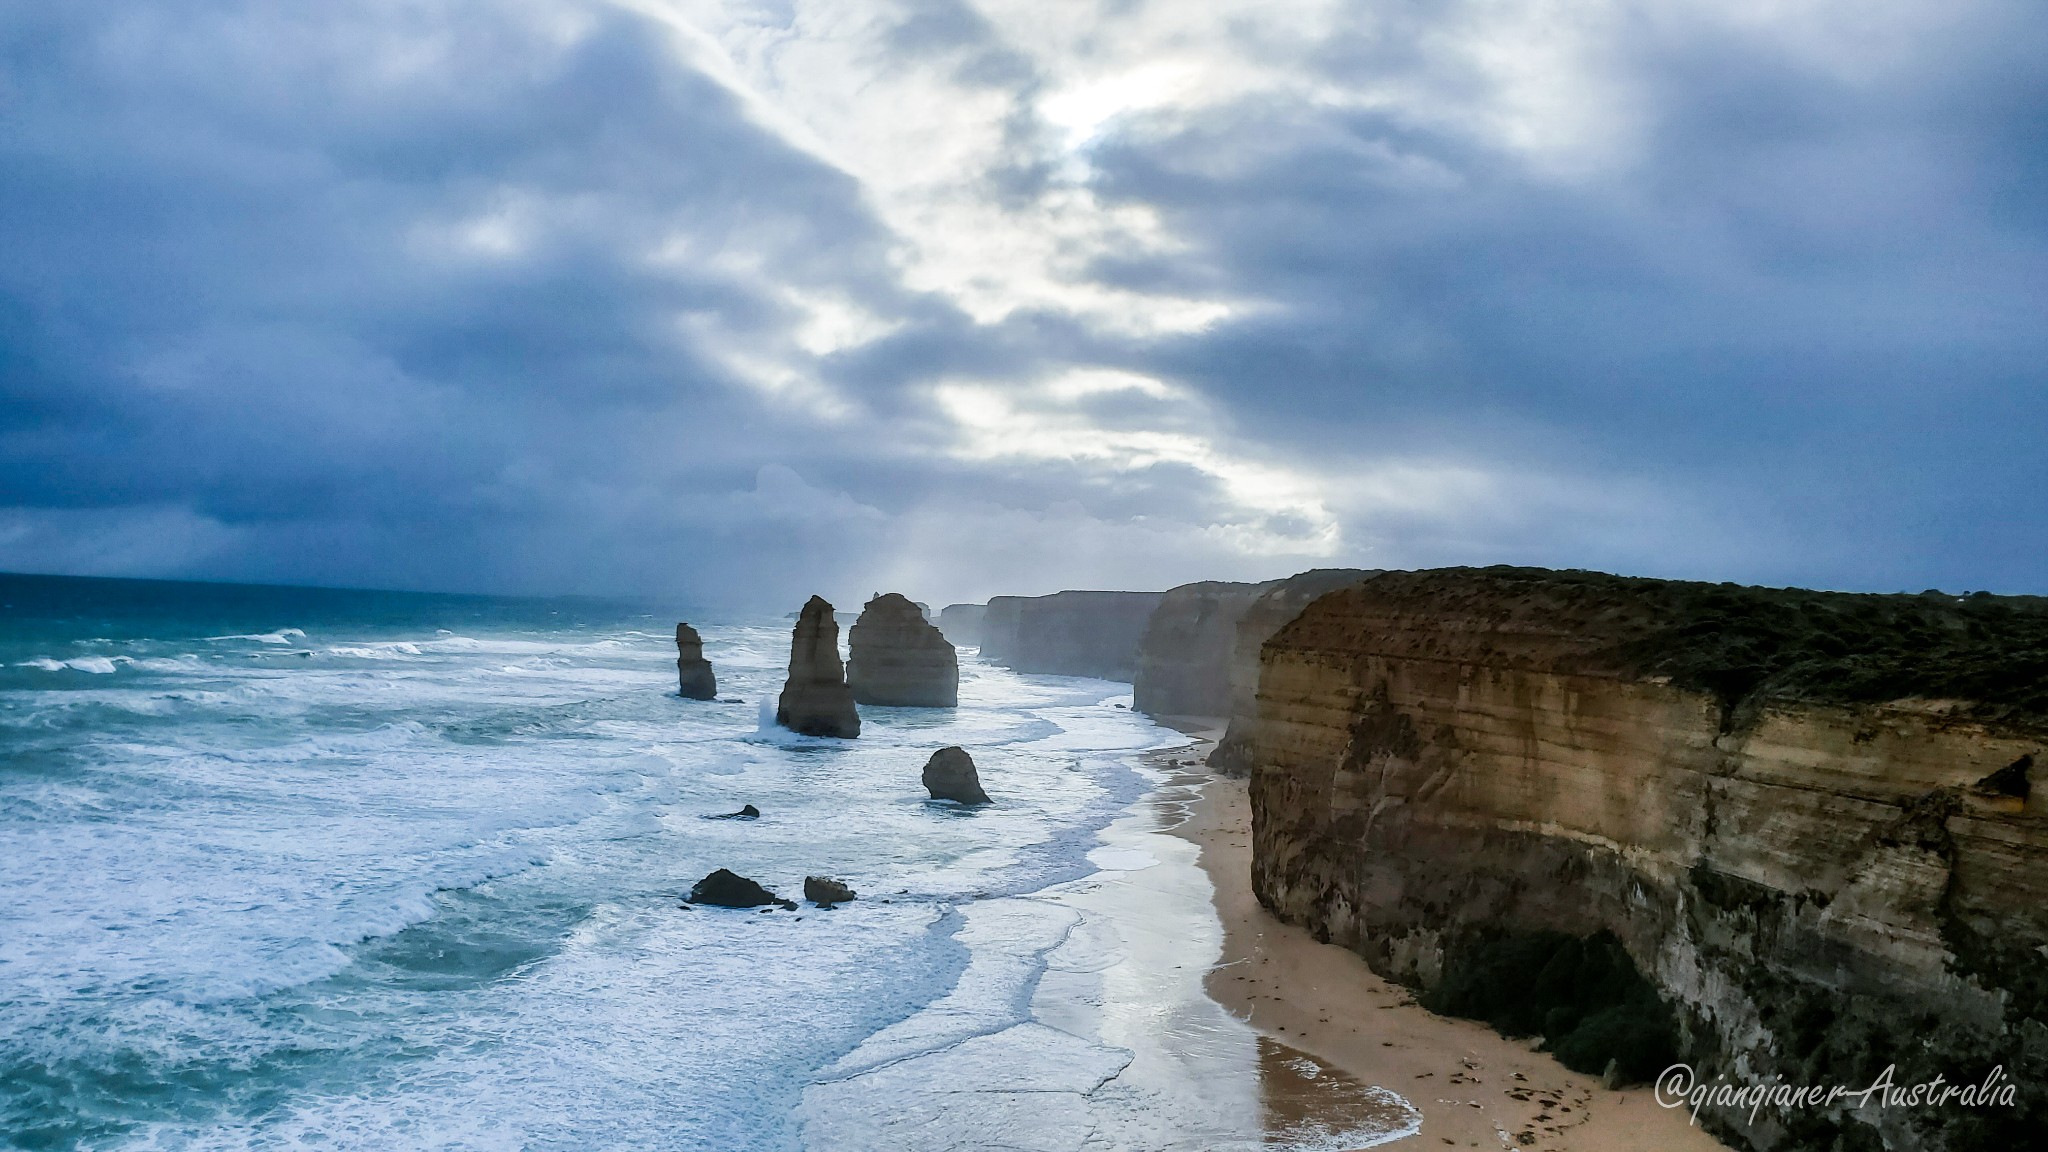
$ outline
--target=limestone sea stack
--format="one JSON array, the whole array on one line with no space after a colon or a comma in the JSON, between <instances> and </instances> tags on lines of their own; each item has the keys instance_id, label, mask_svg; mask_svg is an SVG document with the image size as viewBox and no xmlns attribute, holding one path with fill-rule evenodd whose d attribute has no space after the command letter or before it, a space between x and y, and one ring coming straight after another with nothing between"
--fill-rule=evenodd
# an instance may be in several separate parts
<instances>
[{"instance_id":1,"label":"limestone sea stack","mask_svg":"<svg viewBox=\"0 0 2048 1152\"><path fill-rule=\"evenodd\" d=\"M846 679L858 704L915 707L954 707L958 701L958 665L955 650L938 628L927 621L918 606L900 594L888 593L871 598L849 632L850 656Z\"/></svg>"},{"instance_id":2,"label":"limestone sea stack","mask_svg":"<svg viewBox=\"0 0 2048 1152\"><path fill-rule=\"evenodd\" d=\"M715 699L717 691L713 667L703 656L701 638L694 628L686 623L677 623L675 637L678 650L677 666L679 678L679 693L683 698L705 700Z\"/></svg>"},{"instance_id":3,"label":"limestone sea stack","mask_svg":"<svg viewBox=\"0 0 2048 1152\"><path fill-rule=\"evenodd\" d=\"M804 735L857 738L861 725L852 692L846 682L838 645L838 628L832 604L815 595L804 605L794 629L789 673L778 702L776 723Z\"/></svg>"},{"instance_id":4,"label":"limestone sea stack","mask_svg":"<svg viewBox=\"0 0 2048 1152\"><path fill-rule=\"evenodd\" d=\"M969 754L958 746L949 746L940 749L933 754L923 770L922 781L932 798L951 800L967 805L987 804L992 802L981 786L976 768Z\"/></svg>"}]
</instances>

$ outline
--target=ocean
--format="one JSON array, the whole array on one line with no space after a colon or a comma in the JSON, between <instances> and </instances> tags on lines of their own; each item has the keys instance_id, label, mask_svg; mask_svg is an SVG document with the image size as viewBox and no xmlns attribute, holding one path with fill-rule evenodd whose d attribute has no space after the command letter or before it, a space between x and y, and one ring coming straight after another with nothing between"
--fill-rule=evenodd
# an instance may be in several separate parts
<instances>
[{"instance_id":1,"label":"ocean","mask_svg":"<svg viewBox=\"0 0 2048 1152\"><path fill-rule=\"evenodd\" d=\"M772 725L791 622L628 604L0 575L0 1130L12 1148L635 1149L782 1150L901 1140L888 1126L944 1079L987 1072L1103 1084L1134 1057L1042 1025L1046 979L1086 916L1057 903L1109 868L1147 867L1104 836L1162 781L1137 754L1186 742L1131 711L1125 684L1016 674L963 654L960 707L947 710L865 708L859 741L802 738ZM846 879L861 898L832 910L742 911L683 906L692 882L725 866L796 899L807 873ZM948 743L970 748L995 804L972 810L926 799L918 774L929 752ZM1116 1147L1196 1147L1168 1086L1127 1102ZM696 624L721 684L718 701L684 701L675 691L673 624ZM961 1064L992 1037L1001 1053ZM758 820L718 820L751 803ZM1315 1141L1358 1147L1359 1132Z\"/></svg>"}]
</instances>

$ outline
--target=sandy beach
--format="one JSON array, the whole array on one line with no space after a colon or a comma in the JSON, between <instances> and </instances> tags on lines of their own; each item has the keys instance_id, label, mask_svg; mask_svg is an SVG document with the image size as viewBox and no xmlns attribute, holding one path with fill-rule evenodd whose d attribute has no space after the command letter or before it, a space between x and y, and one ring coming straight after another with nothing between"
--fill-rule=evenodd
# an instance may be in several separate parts
<instances>
[{"instance_id":1,"label":"sandy beach","mask_svg":"<svg viewBox=\"0 0 2048 1152\"><path fill-rule=\"evenodd\" d=\"M1506 1039L1479 1023L1437 1016L1418 1006L1407 990L1374 974L1357 955L1280 922L1256 902L1250 887L1250 814L1245 781L1211 776L1199 783L1181 821L1168 821L1168 831L1200 846L1199 864L1210 879L1224 934L1223 956L1205 980L1208 993L1227 1010L1257 1029L1338 1068L1364 1084L1384 1086L1405 1096L1423 1116L1419 1131L1391 1142L1393 1146L1533 1149L1551 1152L1714 1152L1725 1147L1689 1123L1685 1112L1658 1107L1648 1087L1604 1091L1595 1078L1571 1072L1525 1042ZM1199 747L1160 757L1162 765L1188 769L1206 749Z\"/></svg>"}]
</instances>

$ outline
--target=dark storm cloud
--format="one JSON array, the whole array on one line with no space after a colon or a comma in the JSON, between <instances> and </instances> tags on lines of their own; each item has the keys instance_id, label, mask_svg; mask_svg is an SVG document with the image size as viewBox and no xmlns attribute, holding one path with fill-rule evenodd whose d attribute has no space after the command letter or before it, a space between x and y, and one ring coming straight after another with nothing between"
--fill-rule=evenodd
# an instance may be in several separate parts
<instances>
[{"instance_id":1,"label":"dark storm cloud","mask_svg":"<svg viewBox=\"0 0 2048 1152\"><path fill-rule=\"evenodd\" d=\"M838 281L885 300L895 291L878 273L880 240L847 179L745 123L725 90L675 63L657 28L604 12L566 43L478 4L386 21L372 10L293 16L230 4L51 10L17 17L8 32L4 180L0 185L0 326L5 332L0 503L31 508L177 506L256 538L231 553L225 575L519 587L525 550L559 548L559 516L581 516L576 493L653 501L706 489L748 491L763 460L729 435L745 423L775 419L681 338L679 318L712 313L741 334L786 323L760 284L715 268L726 244L767 252L790 282ZM460 230L496 215L510 251L462 250ZM648 257L678 235L699 249L672 267L649 268ZM582 585L619 588L600 552Z\"/></svg>"},{"instance_id":2,"label":"dark storm cloud","mask_svg":"<svg viewBox=\"0 0 2048 1152\"><path fill-rule=\"evenodd\" d=\"M1446 49L1514 5L1352 5L1310 43L1269 21L1202 28L1194 9L1107 5L1066 49L993 2L838 7L839 23L759 9L705 32L598 3L275 6L187 0L16 8L0 21L0 567L530 591L654 591L770 599L897 580L926 598L1274 574L1319 563L1416 564L1510 560L1851 587L2048 586L2048 324L2048 16L2036 5L1893 6L1847 29L1668 7L1624 9L1574 56L1531 58L1534 83L1597 82L1522 119L1566 143L1529 145L1503 126L1501 58ZM1186 99L1123 108L1077 145L1042 109L1116 72L1116 39L1146 36L1218 69ZM1074 192L1155 214L1173 243L1150 246L1092 234ZM1194 333L1121 322L1163 299L1238 301L1234 314ZM959 382L1009 392L999 435L942 400ZM1074 371L1115 370L1170 386L1067 396L1046 385ZM935 155L976 157L950 181L891 183ZM1015 297L998 317L969 318L988 283ZM1055 288L1035 289L1032 237L1045 237ZM820 158L848 148L899 149L867 167ZM1236 68L1256 66L1283 80L1228 89ZM717 32L731 58L717 66L691 53Z\"/></svg>"}]
</instances>

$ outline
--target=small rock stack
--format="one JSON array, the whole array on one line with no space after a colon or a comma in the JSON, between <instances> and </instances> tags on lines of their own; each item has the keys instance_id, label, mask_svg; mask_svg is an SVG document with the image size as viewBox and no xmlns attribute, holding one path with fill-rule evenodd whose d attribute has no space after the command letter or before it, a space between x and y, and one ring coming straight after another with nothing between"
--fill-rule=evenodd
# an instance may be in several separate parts
<instances>
[{"instance_id":1,"label":"small rock stack","mask_svg":"<svg viewBox=\"0 0 2048 1152\"><path fill-rule=\"evenodd\" d=\"M850 658L846 675L856 703L871 705L918 707L952 707L957 704L959 675L956 649L911 600L895 592L871 598L849 632Z\"/></svg>"},{"instance_id":2,"label":"small rock stack","mask_svg":"<svg viewBox=\"0 0 2048 1152\"><path fill-rule=\"evenodd\" d=\"M688 623L678 623L676 627L676 643L679 653L677 661L680 694L683 698L705 700L716 699L717 689L713 667L702 655L702 643L699 635Z\"/></svg>"},{"instance_id":3,"label":"small rock stack","mask_svg":"<svg viewBox=\"0 0 2048 1152\"><path fill-rule=\"evenodd\" d=\"M805 605L794 628L789 673L777 704L776 723L804 735L855 738L859 734L860 722L853 695L846 682L838 645L838 628L832 604L815 595Z\"/></svg>"}]
</instances>

